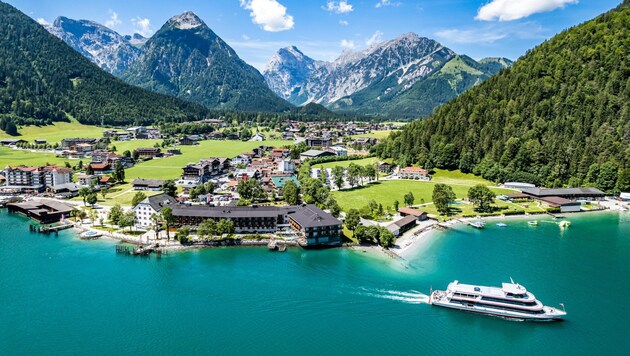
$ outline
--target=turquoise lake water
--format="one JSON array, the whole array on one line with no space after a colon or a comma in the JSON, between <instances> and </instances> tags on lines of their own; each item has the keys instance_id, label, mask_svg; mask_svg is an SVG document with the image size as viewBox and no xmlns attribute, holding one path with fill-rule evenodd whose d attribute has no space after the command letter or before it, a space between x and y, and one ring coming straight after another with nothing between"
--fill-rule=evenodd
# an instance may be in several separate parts
<instances>
[{"instance_id":1,"label":"turquoise lake water","mask_svg":"<svg viewBox=\"0 0 630 356\"><path fill-rule=\"evenodd\" d=\"M293 248L284 253L273 253L261 248L224 248L171 253L159 259L115 255L114 241L83 241L67 230L56 237L28 233L28 219L0 211L0 355L27 354L275 354L371 354L411 354L558 355L627 354L630 311L630 214L603 213L568 216L573 225L563 233L551 219L543 218L537 227L529 227L525 220L506 220L509 226L503 229L489 222L483 231L464 226L434 235L431 245L405 262L381 259L346 249L307 251ZM567 321L554 323L515 322L433 307L424 303L430 287L443 289L455 278L464 283L498 285L511 277L531 290L545 305L566 304Z\"/></svg>"}]
</instances>

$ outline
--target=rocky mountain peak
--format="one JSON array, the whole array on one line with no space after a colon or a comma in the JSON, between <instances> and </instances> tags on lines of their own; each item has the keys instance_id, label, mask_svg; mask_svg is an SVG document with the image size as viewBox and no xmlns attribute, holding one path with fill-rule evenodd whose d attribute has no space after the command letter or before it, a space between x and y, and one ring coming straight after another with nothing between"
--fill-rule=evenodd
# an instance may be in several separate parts
<instances>
[{"instance_id":1,"label":"rocky mountain peak","mask_svg":"<svg viewBox=\"0 0 630 356\"><path fill-rule=\"evenodd\" d=\"M201 26L205 26L205 24L193 11L187 11L179 15L173 17L169 19L167 23L168 25L182 30L193 29Z\"/></svg>"}]
</instances>

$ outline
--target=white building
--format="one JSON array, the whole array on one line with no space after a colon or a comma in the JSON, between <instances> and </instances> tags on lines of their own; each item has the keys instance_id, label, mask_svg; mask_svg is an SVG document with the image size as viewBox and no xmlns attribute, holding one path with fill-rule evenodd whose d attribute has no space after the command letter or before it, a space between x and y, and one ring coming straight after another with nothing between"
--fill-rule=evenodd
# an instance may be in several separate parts
<instances>
[{"instance_id":1,"label":"white building","mask_svg":"<svg viewBox=\"0 0 630 356\"><path fill-rule=\"evenodd\" d=\"M162 208L169 205L174 205L178 202L174 198L169 196L165 194L158 194L145 199L133 208L133 210L136 216L136 227L143 228L149 228L153 226L155 221L150 217L154 214L157 214L161 212Z\"/></svg>"},{"instance_id":2,"label":"white building","mask_svg":"<svg viewBox=\"0 0 630 356\"><path fill-rule=\"evenodd\" d=\"M284 173L294 173L294 172L296 168L296 164L292 160L287 158L288 159L283 159L277 162L277 171Z\"/></svg>"},{"instance_id":3,"label":"white building","mask_svg":"<svg viewBox=\"0 0 630 356\"><path fill-rule=\"evenodd\" d=\"M329 149L338 156L341 157L346 157L348 154L347 150L343 147L339 146L333 146L329 147Z\"/></svg>"}]
</instances>

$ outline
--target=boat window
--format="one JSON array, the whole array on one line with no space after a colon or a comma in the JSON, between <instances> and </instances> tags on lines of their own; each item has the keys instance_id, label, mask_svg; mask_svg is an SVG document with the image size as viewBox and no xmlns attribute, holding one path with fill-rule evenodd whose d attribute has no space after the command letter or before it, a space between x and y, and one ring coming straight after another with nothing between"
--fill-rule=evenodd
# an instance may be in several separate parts
<instances>
[{"instance_id":1,"label":"boat window","mask_svg":"<svg viewBox=\"0 0 630 356\"><path fill-rule=\"evenodd\" d=\"M479 287L475 287L474 290L474 291L479 292L480 292L480 288Z\"/></svg>"}]
</instances>

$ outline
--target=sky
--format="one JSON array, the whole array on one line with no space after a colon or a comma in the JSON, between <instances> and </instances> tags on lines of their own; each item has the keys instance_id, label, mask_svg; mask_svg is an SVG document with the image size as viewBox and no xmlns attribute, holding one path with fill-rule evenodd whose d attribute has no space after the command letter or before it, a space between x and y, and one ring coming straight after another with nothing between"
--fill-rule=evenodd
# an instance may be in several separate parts
<instances>
[{"instance_id":1,"label":"sky","mask_svg":"<svg viewBox=\"0 0 630 356\"><path fill-rule=\"evenodd\" d=\"M381 41L391 39L408 32L414 32L421 36L434 39L458 53L477 59L488 57L505 57L515 60L540 43L565 29L583 22L617 6L622 0L344 0L338 1L324 0L106 0L61 1L57 0L4 0L41 23L51 23L58 15L76 19L88 19L105 25L124 35L136 32L148 37L160 28L170 17L189 10L193 11L218 35L222 38L247 62L262 71L269 58L280 48L295 44L304 54L318 60L334 61L344 50L361 50Z\"/></svg>"}]
</instances>

